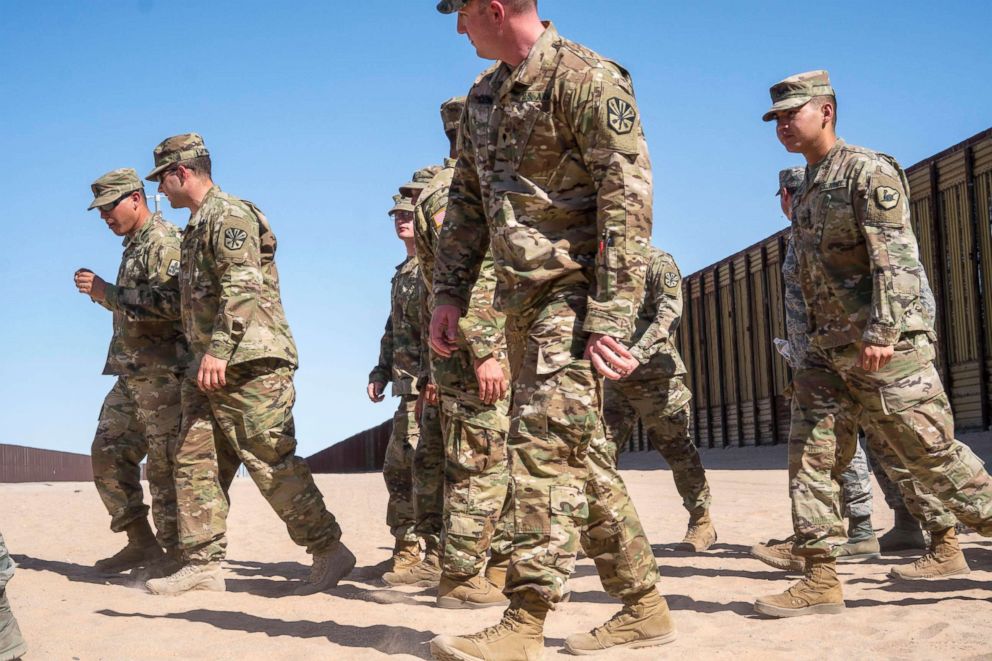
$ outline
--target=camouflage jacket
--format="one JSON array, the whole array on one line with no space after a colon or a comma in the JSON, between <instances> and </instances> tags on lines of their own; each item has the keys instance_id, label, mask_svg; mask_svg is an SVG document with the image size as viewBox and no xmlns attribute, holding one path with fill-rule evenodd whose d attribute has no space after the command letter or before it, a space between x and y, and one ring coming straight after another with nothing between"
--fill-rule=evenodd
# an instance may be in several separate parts
<instances>
[{"instance_id":1,"label":"camouflage jacket","mask_svg":"<svg viewBox=\"0 0 992 661\"><path fill-rule=\"evenodd\" d=\"M417 378L420 370L421 354L420 288L418 262L417 257L408 257L397 267L391 283L390 311L380 343L380 351L378 363L369 374L369 382L391 383L393 396L417 395Z\"/></svg>"},{"instance_id":2,"label":"camouflage jacket","mask_svg":"<svg viewBox=\"0 0 992 661\"><path fill-rule=\"evenodd\" d=\"M466 313L459 321L459 344L469 351L474 359L490 356L505 353L505 316L493 308L493 300L496 288L496 277L491 252L487 251L477 279L471 290L469 303ZM455 160L445 159L445 166L428 184L422 192L415 207L415 221L414 228L422 285L420 289L421 309L421 319L429 320L433 310L431 291L438 238L446 212L450 186L454 172ZM429 334L425 331L422 335L421 365L420 378L430 377L430 365L432 358L428 344Z\"/></svg>"},{"instance_id":3,"label":"camouflage jacket","mask_svg":"<svg viewBox=\"0 0 992 661\"><path fill-rule=\"evenodd\" d=\"M265 216L250 202L228 195L215 185L210 190L184 230L181 247L181 283L183 327L195 357L194 370L205 353L235 364L263 358L280 359L295 367L297 363L297 351L281 303L278 274L275 262L276 239Z\"/></svg>"},{"instance_id":4,"label":"camouflage jacket","mask_svg":"<svg viewBox=\"0 0 992 661\"><path fill-rule=\"evenodd\" d=\"M115 285L107 285L105 306L113 312L113 333L103 374L114 375L148 375L184 371L188 358L188 348L179 319L179 256L180 233L178 228L155 212L133 236L124 238L124 250ZM131 309L130 301L136 301L142 296L147 302L141 305L158 306L157 314L153 316Z\"/></svg>"},{"instance_id":5,"label":"camouflage jacket","mask_svg":"<svg viewBox=\"0 0 992 661\"><path fill-rule=\"evenodd\" d=\"M878 345L894 345L903 333L921 331L932 333L933 321L921 301L921 284L924 271L919 259L918 244L910 221L909 188L905 175L894 159L884 154L838 142L820 162L808 168L806 180L796 192L792 210L793 231L800 283L807 310L812 343L821 348L837 347L860 341Z\"/></svg>"},{"instance_id":6,"label":"camouflage jacket","mask_svg":"<svg viewBox=\"0 0 992 661\"><path fill-rule=\"evenodd\" d=\"M651 169L630 78L625 69L564 38L549 24L524 61L514 69L499 62L481 75L470 90L459 129L459 153L442 234L439 240L433 284L436 305L453 304L465 311L487 249L491 247L498 279L495 301L496 308L516 314L540 308L550 299L584 293L588 303L583 330L628 339L641 301L651 227Z\"/></svg>"},{"instance_id":7,"label":"camouflage jacket","mask_svg":"<svg viewBox=\"0 0 992 661\"><path fill-rule=\"evenodd\" d=\"M645 283L645 295L636 320L630 351L641 364L633 375L649 375L665 378L686 374L686 368L675 345L675 334L681 319L683 307L682 281L680 272L672 256L657 248L649 247L650 258Z\"/></svg>"}]
</instances>

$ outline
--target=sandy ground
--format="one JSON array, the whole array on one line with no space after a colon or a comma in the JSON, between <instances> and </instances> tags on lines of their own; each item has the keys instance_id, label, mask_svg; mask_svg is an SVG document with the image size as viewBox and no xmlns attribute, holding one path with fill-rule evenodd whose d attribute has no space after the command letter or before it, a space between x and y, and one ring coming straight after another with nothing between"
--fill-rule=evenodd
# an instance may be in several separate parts
<instances>
[{"instance_id":1,"label":"sandy ground","mask_svg":"<svg viewBox=\"0 0 992 661\"><path fill-rule=\"evenodd\" d=\"M250 480L239 478L233 488L226 593L197 592L177 597L155 597L128 585L126 579L106 581L91 570L93 561L118 549L124 536L110 534L106 514L91 484L73 483L0 485L1 528L20 567L8 590L34 659L327 659L430 658L427 643L437 633L467 633L498 621L501 611L450 611L433 608L430 594L419 589L387 590L375 581L376 565L388 559L392 541L384 524L385 490L378 474L318 475L318 483L345 530L345 540L360 559L356 573L332 594L286 596L290 582L306 574L309 557L291 541ZM842 615L775 620L754 616L751 603L758 596L783 590L790 577L747 556L748 546L769 536L786 537L790 528L783 448L704 450L714 495L713 512L721 539L712 550L699 556L672 550L684 531L686 518L666 467L653 452L625 456L623 473L654 547L663 577L659 587L668 598L680 633L677 641L667 647L603 654L604 659L713 658L807 659L922 658L992 659L992 542L972 533L963 537L971 575L920 584L894 584L885 578L890 566L909 561L908 556L887 556L878 561L841 566L848 609ZM547 658L561 657L564 636L604 622L619 606L601 590L592 562L581 560L572 581L573 599L550 615L546 631ZM893 518L881 498L875 500L875 528L888 529ZM986 458L992 457L992 436L967 439Z\"/></svg>"}]
</instances>

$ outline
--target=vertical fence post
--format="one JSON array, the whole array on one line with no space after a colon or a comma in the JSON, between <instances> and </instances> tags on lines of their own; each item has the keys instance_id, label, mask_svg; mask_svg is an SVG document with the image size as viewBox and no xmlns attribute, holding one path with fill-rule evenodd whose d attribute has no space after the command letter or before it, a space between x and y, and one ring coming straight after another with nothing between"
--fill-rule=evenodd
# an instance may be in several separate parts
<instances>
[{"instance_id":1,"label":"vertical fence post","mask_svg":"<svg viewBox=\"0 0 992 661\"><path fill-rule=\"evenodd\" d=\"M976 317L979 327L976 334L979 360L979 387L982 428L987 429L990 423L990 416L988 390L988 370L986 333L988 320L988 312L984 306L984 290L982 276L982 245L975 192L974 157L973 147L969 144L964 150L965 168L965 184L969 218L973 236L972 271L974 286L974 295L972 303L976 312Z\"/></svg>"}]
</instances>

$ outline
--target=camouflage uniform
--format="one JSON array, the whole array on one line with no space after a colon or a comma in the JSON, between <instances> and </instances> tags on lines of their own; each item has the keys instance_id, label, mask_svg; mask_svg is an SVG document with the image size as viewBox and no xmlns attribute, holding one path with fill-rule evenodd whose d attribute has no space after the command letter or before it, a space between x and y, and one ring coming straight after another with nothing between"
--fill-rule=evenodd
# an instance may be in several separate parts
<instances>
[{"instance_id":1,"label":"camouflage uniform","mask_svg":"<svg viewBox=\"0 0 992 661\"><path fill-rule=\"evenodd\" d=\"M671 468L675 483L685 508L691 512L709 508L711 496L700 457L691 437L691 393L682 381L686 369L673 340L682 315L682 284L680 272L673 258L664 251L651 247L644 301L639 312L630 350L640 365L628 378L607 382L605 392L604 418L607 440L621 451L628 440L637 419L641 419L651 443L662 455Z\"/></svg>"},{"instance_id":2,"label":"camouflage uniform","mask_svg":"<svg viewBox=\"0 0 992 661\"><path fill-rule=\"evenodd\" d=\"M383 473L389 495L386 520L394 537L399 540L416 541L413 495L413 459L420 433L415 413L417 394L416 376L419 370L421 347L421 322L419 306L419 271L417 257L408 257L397 267L391 283L391 309L380 344L379 362L369 375L369 382L382 384L391 383L393 396L399 397L400 401L393 418L392 432L386 450Z\"/></svg>"},{"instance_id":3,"label":"camouflage uniform","mask_svg":"<svg viewBox=\"0 0 992 661\"><path fill-rule=\"evenodd\" d=\"M896 457L920 484L940 499L957 518L987 535L992 533L992 482L973 451L953 438L953 416L934 364L932 316L920 299L923 275L909 213L908 182L894 158L838 141L828 154L810 169L793 202L793 230L799 282L808 313L810 350L794 379L793 415L790 436L790 480L797 553L814 556L828 554L845 539L837 505L836 482L830 478L839 459L852 451L856 435L838 436L835 428L838 418L860 414L860 421L884 466L887 457ZM863 343L895 347L891 361L879 371L868 372L856 366Z\"/></svg>"},{"instance_id":4,"label":"camouflage uniform","mask_svg":"<svg viewBox=\"0 0 992 661\"><path fill-rule=\"evenodd\" d=\"M875 436L866 435L867 453L857 440L860 427L861 407L854 408L837 413L834 424L838 455L833 472L841 490L842 515L847 518L871 516L873 506L869 469L874 472L890 508L894 510L906 509L929 531L943 530L956 524L956 519L938 499L919 484L905 467L899 457L890 447ZM798 266L794 241L790 234L783 266L783 278L785 289L786 322L790 348L790 362L795 370L803 365L809 350L809 331L806 308L799 279ZM920 271L920 303L927 318L934 318L936 304L925 272Z\"/></svg>"},{"instance_id":5,"label":"camouflage uniform","mask_svg":"<svg viewBox=\"0 0 992 661\"><path fill-rule=\"evenodd\" d=\"M340 526L326 508L305 460L295 455L296 441L292 407L296 399L292 376L298 364L296 348L282 306L275 258L276 239L265 216L250 202L226 194L216 185L210 188L184 230L181 245L181 316L192 359L182 384L182 426L175 454L180 543L188 561L199 565L222 560L226 552L226 521L229 508L228 487L242 462L263 495L285 524L293 541L315 554L323 554L341 538ZM162 172L176 163L209 155L198 133L167 138L154 149L156 167L145 178L155 181ZM205 354L227 361L225 387L205 392L196 387L197 372Z\"/></svg>"},{"instance_id":6,"label":"camouflage uniform","mask_svg":"<svg viewBox=\"0 0 992 661\"><path fill-rule=\"evenodd\" d=\"M606 590L614 596L635 595L652 588L658 577L654 556L614 462L601 422L602 381L583 354L591 332L627 339L642 299L651 216L650 164L627 71L583 47L562 38L550 24L516 69L499 62L480 76L470 91L459 130L459 154L437 251L433 287L435 305L453 305L468 312L473 290L490 244L497 277L495 308L506 313L506 334L513 389L508 447L513 488L514 542L506 592L532 591L546 602L558 602L574 564L581 529L587 527L593 556Z\"/></svg>"},{"instance_id":7,"label":"camouflage uniform","mask_svg":"<svg viewBox=\"0 0 992 661\"><path fill-rule=\"evenodd\" d=\"M18 659L28 651L16 620L11 610L9 601L6 595L6 585L12 577L16 566L9 554L2 534L0 534L0 659Z\"/></svg>"},{"instance_id":8,"label":"camouflage uniform","mask_svg":"<svg viewBox=\"0 0 992 661\"><path fill-rule=\"evenodd\" d=\"M178 436L180 423L180 378L188 360L188 351L178 315L180 230L156 213L151 215L133 235L123 239L124 250L115 285L107 285L105 299L101 304L113 313L113 333L103 374L117 376L117 380L104 400L91 450L94 479L99 494L112 518L111 529L120 533L132 523L146 518L148 509L143 503L140 464L147 454L147 475L152 502L152 514L159 544L167 549L178 549L176 497L171 450ZM135 317L128 313L128 299L122 292L147 296L150 291L157 292L156 318ZM101 182L121 171L115 171L94 182L94 208L101 199ZM132 170L127 170L133 177L133 190L140 190L140 180Z\"/></svg>"},{"instance_id":9,"label":"camouflage uniform","mask_svg":"<svg viewBox=\"0 0 992 661\"><path fill-rule=\"evenodd\" d=\"M512 545L512 522L508 496L509 476L506 442L509 425L509 399L505 398L491 405L481 402L474 366L474 360L494 356L509 376L504 335L505 317L493 308L496 277L491 255L486 253L478 278L470 291L467 312L459 322L459 350L447 358L430 353L425 341L423 370L429 370L429 379L439 389L441 422L444 440L444 535L442 566L445 575L459 580L477 575L485 563L486 553L491 547L494 555L508 556ZM415 208L415 233L423 280L422 314L429 319L432 306L428 296L432 283L438 240L447 207L450 186L455 170L455 160L446 159L444 169L433 178L422 193Z\"/></svg>"}]
</instances>

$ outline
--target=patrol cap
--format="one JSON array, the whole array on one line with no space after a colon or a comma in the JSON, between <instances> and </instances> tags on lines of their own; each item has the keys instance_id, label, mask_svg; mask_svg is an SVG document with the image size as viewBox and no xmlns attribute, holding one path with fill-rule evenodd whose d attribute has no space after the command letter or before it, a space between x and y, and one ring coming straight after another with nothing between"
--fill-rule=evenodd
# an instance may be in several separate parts
<instances>
[{"instance_id":1,"label":"patrol cap","mask_svg":"<svg viewBox=\"0 0 992 661\"><path fill-rule=\"evenodd\" d=\"M457 12L469 3L471 0L440 0L436 7L439 12L443 14L449 14Z\"/></svg>"},{"instance_id":2,"label":"patrol cap","mask_svg":"<svg viewBox=\"0 0 992 661\"><path fill-rule=\"evenodd\" d=\"M399 187L399 192L401 196L412 199L416 194L423 190L435 175L440 171L441 167L431 165L416 171L413 176L412 180Z\"/></svg>"},{"instance_id":3,"label":"patrol cap","mask_svg":"<svg viewBox=\"0 0 992 661\"><path fill-rule=\"evenodd\" d=\"M795 191L805 180L805 167L793 167L784 169L779 172L779 187L775 194L780 196L782 187L791 193Z\"/></svg>"},{"instance_id":4,"label":"patrol cap","mask_svg":"<svg viewBox=\"0 0 992 661\"><path fill-rule=\"evenodd\" d=\"M104 174L91 184L91 189L94 197L87 210L91 210L95 208L115 201L132 192L145 189L143 183L135 170L131 168L120 168Z\"/></svg>"},{"instance_id":5,"label":"patrol cap","mask_svg":"<svg viewBox=\"0 0 992 661\"><path fill-rule=\"evenodd\" d=\"M815 97L820 96L835 96L835 92L831 86L828 72L824 70L816 70L791 76L777 83L770 88L770 94L773 104L770 110L765 113L762 118L766 122L774 119L777 112L801 107Z\"/></svg>"},{"instance_id":6,"label":"patrol cap","mask_svg":"<svg viewBox=\"0 0 992 661\"><path fill-rule=\"evenodd\" d=\"M448 99L441 104L440 111L445 133L450 133L457 130L462 112L466 101L466 96L459 96Z\"/></svg>"},{"instance_id":7,"label":"patrol cap","mask_svg":"<svg viewBox=\"0 0 992 661\"><path fill-rule=\"evenodd\" d=\"M414 212L414 207L412 202L412 198L397 194L393 196L394 205L387 214L391 216L400 211Z\"/></svg>"},{"instance_id":8,"label":"patrol cap","mask_svg":"<svg viewBox=\"0 0 992 661\"><path fill-rule=\"evenodd\" d=\"M189 133L171 137L164 140L156 146L153 152L155 167L145 178L150 181L157 181L158 175L170 166L177 163L204 156L210 156L204 144L202 137L196 133Z\"/></svg>"}]
</instances>

